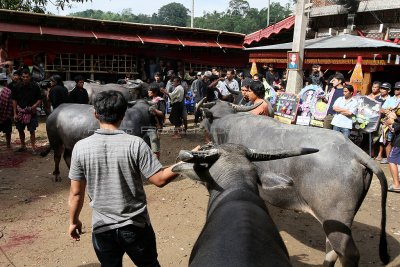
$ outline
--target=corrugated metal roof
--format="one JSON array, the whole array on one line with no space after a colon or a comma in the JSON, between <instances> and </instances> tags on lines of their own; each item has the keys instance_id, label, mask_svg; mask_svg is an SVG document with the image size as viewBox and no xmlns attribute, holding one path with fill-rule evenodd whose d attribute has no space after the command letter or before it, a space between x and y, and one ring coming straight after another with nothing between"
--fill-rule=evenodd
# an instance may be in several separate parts
<instances>
[{"instance_id":1,"label":"corrugated metal roof","mask_svg":"<svg viewBox=\"0 0 400 267\"><path fill-rule=\"evenodd\" d=\"M335 49L370 48L391 48L400 49L400 45L393 43L385 41L379 40L363 37L347 34L342 34L344 35L331 36L319 38L311 39L305 41L305 49ZM292 49L292 42L288 43L257 47L249 48L244 49L247 51L270 50L288 50L288 51Z\"/></svg>"}]
</instances>

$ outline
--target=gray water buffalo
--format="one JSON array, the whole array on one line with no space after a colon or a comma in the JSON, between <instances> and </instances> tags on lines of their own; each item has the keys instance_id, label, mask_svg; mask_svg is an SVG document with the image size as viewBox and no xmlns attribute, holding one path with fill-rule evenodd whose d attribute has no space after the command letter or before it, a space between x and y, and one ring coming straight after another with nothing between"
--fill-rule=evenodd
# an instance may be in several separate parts
<instances>
[{"instance_id":1,"label":"gray water buffalo","mask_svg":"<svg viewBox=\"0 0 400 267\"><path fill-rule=\"evenodd\" d=\"M230 144L225 144L217 147L211 147L196 151L180 151L179 158L184 162L175 166L172 171L180 173L194 180L204 182L209 192L209 199L206 222L193 248L189 261L189 266L193 267L214 266L258 266L262 267L269 266L291 266L287 250L275 225L269 214L264 201L260 198L257 185L259 181L256 169L251 161L265 161L318 152L316 149L295 149L291 151L271 151L267 153L256 153L240 145Z\"/></svg>"},{"instance_id":2,"label":"gray water buffalo","mask_svg":"<svg viewBox=\"0 0 400 267\"><path fill-rule=\"evenodd\" d=\"M110 90L115 90L121 92L127 101L138 100L136 99L141 99L147 96L148 84L140 81L140 82L131 83L127 84L117 84L115 83L101 84L94 82L85 82L83 87L87 90L89 97L89 103L92 104L94 100L97 93L100 92ZM75 85L75 81L64 81L64 86L70 91L74 89Z\"/></svg>"},{"instance_id":3,"label":"gray water buffalo","mask_svg":"<svg viewBox=\"0 0 400 267\"><path fill-rule=\"evenodd\" d=\"M319 152L305 157L291 158L268 162L256 163L262 184L261 196L268 202L280 208L296 210L309 213L321 223L326 234L326 254L324 266L333 266L339 257L343 266L357 266L359 261L359 252L352 237L351 228L355 215L362 203L369 189L373 174L377 176L381 185L381 229L379 249L379 254L382 262L386 264L390 259L387 249L387 243L385 227L386 221L387 182L384 173L375 161L370 158L367 154L340 133L331 130L284 124L265 116L258 116L240 113L235 114L234 108L227 102L218 101L214 103L208 103L203 110L205 117L202 125L209 133L212 140L217 144L232 143L241 144L253 149L277 149L281 148L292 149L298 147L313 147L319 149Z\"/></svg>"},{"instance_id":4,"label":"gray water buffalo","mask_svg":"<svg viewBox=\"0 0 400 267\"><path fill-rule=\"evenodd\" d=\"M94 109L92 105L78 104L62 104L50 114L46 121L46 129L50 147L45 151L40 154L45 157L53 148L55 165L53 174L55 177L55 181L61 181L59 167L62 154L69 169L70 166L70 159L73 147L80 140L93 134L95 130L99 128L99 124L94 115ZM132 107L128 108L121 124L120 128L129 134L141 137L145 134L144 128L151 126L150 119L152 115L149 112L149 101L139 100L134 102Z\"/></svg>"}]
</instances>

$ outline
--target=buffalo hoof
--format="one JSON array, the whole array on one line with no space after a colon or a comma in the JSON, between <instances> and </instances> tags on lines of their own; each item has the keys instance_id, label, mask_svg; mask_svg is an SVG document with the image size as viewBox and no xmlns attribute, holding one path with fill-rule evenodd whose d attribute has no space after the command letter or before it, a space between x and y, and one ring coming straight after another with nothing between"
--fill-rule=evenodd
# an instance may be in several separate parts
<instances>
[{"instance_id":1,"label":"buffalo hoof","mask_svg":"<svg viewBox=\"0 0 400 267\"><path fill-rule=\"evenodd\" d=\"M61 182L62 181L61 176L57 175L55 177L55 182Z\"/></svg>"}]
</instances>

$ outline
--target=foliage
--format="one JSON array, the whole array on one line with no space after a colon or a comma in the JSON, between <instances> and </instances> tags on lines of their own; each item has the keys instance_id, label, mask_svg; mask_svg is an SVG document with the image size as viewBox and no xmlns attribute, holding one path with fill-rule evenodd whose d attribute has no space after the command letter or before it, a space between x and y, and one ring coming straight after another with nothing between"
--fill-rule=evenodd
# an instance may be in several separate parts
<instances>
[{"instance_id":1,"label":"foliage","mask_svg":"<svg viewBox=\"0 0 400 267\"><path fill-rule=\"evenodd\" d=\"M266 7L260 10L256 8L251 8L247 0L230 0L226 11L222 12L213 11L204 13L203 16L194 18L194 27L199 28L212 29L225 31L236 32L247 34L266 27L267 25L267 16L268 8ZM70 16L89 18L95 19L152 24L159 24L181 26L190 26L189 11L183 4L173 2L161 7L158 12L151 15L141 14L133 14L132 8L124 9L119 13L107 12L100 10L89 9L81 12L71 13ZM45 5L51 3L62 9L74 2L82 3L92 0L4 0L0 0L0 8L24 11L31 11L41 13L46 13ZM278 2L272 2L270 6L270 23L273 24L283 19L291 14L290 3L283 6Z\"/></svg>"},{"instance_id":2,"label":"foliage","mask_svg":"<svg viewBox=\"0 0 400 267\"><path fill-rule=\"evenodd\" d=\"M63 10L64 8L70 6L73 2L84 3L82 2L92 1L90 0L36 0L1 0L0 3L0 9L6 9L22 11L29 11L37 13L45 13L46 9L45 7L49 2L58 8L59 8Z\"/></svg>"},{"instance_id":3,"label":"foliage","mask_svg":"<svg viewBox=\"0 0 400 267\"><path fill-rule=\"evenodd\" d=\"M229 9L225 12L217 12L217 11L206 13L201 17L196 17L194 23L195 27L244 33L247 34L266 27L267 25L267 16L268 8L264 8L260 10L254 8L250 8L247 1L241 0L232 0L229 4ZM270 24L275 23L287 17L291 14L290 5L283 6L277 2L273 2L270 6Z\"/></svg>"},{"instance_id":4,"label":"foliage","mask_svg":"<svg viewBox=\"0 0 400 267\"><path fill-rule=\"evenodd\" d=\"M169 25L182 26L186 26L187 23L189 10L183 5L182 4L173 2L173 3L168 4L161 7L158 12L157 19L159 24Z\"/></svg>"}]
</instances>

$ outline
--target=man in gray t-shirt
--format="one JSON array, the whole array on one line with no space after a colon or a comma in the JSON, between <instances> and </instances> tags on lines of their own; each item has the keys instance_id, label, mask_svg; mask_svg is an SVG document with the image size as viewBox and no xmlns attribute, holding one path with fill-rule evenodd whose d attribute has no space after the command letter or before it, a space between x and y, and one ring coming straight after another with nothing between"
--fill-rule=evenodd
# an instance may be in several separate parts
<instances>
[{"instance_id":1,"label":"man in gray t-shirt","mask_svg":"<svg viewBox=\"0 0 400 267\"><path fill-rule=\"evenodd\" d=\"M127 108L127 104L121 93L114 91L108 91L97 94L94 106L95 110L95 117L99 120L100 128L92 135L76 143L72 153L71 163L69 175L71 182L69 201L69 208L70 220L69 233L73 239L79 240L82 226L79 215L83 205L86 186L93 213L92 219L93 229L92 240L97 257L103 266L122 266L122 257L125 252L137 266L159 266L157 255L155 236L148 216L146 198L143 186L142 177L155 185L162 187L179 175L171 172L172 166L164 169L145 142L141 138L129 135L118 129Z\"/></svg>"}]
</instances>

